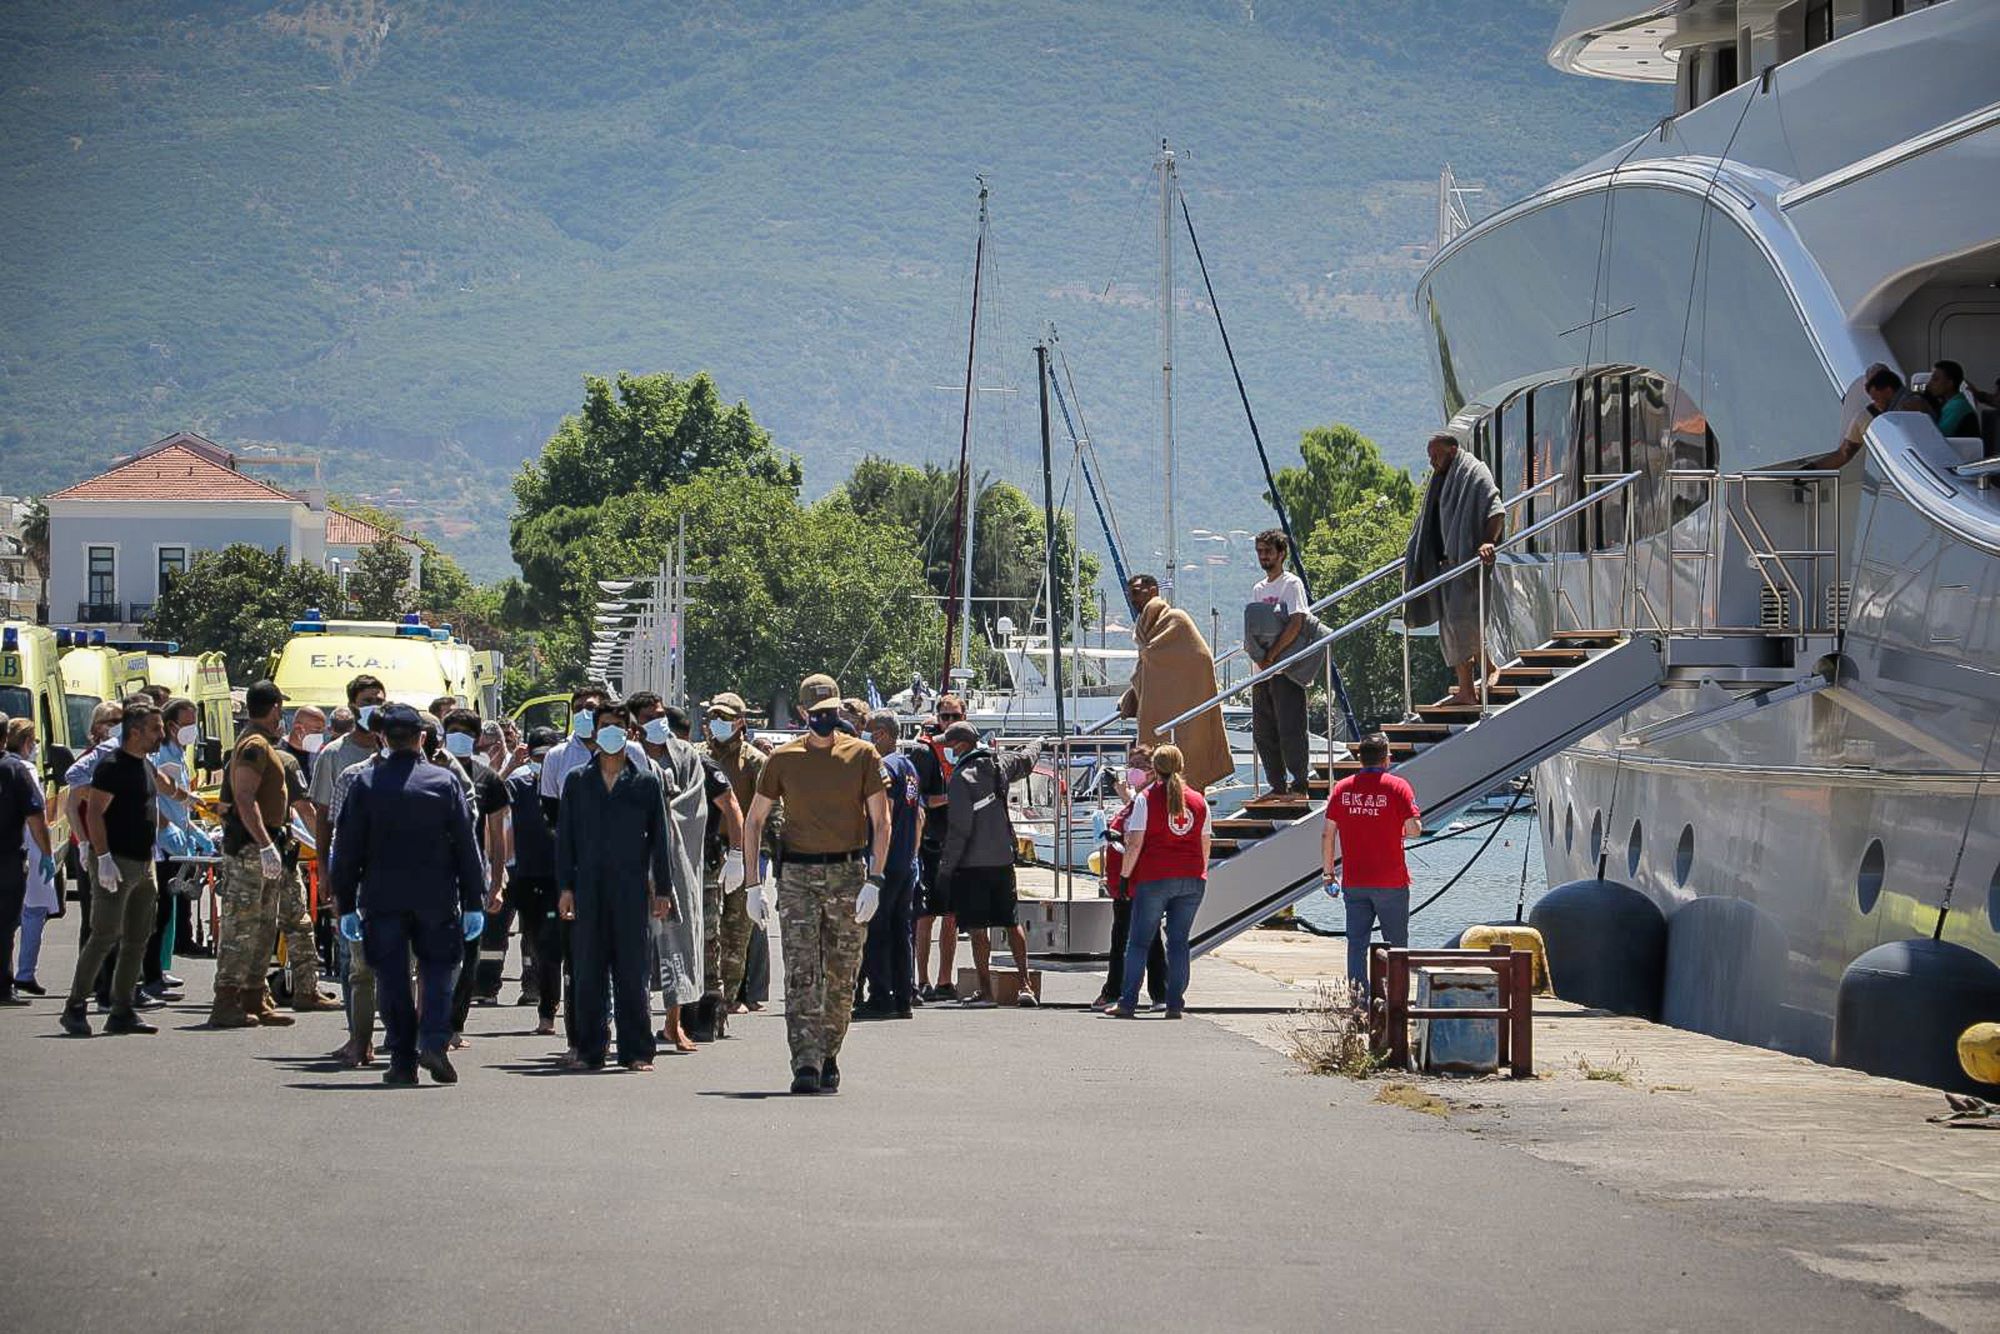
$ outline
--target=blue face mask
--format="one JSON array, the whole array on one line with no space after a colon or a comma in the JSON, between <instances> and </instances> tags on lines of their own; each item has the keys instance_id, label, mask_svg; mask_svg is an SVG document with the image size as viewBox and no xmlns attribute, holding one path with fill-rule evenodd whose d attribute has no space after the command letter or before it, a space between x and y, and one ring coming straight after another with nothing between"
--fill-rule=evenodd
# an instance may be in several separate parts
<instances>
[{"instance_id":1,"label":"blue face mask","mask_svg":"<svg viewBox=\"0 0 2000 1334\"><path fill-rule=\"evenodd\" d=\"M475 749L476 738L468 734L455 732L447 734L444 738L444 749L454 756L462 758L472 755Z\"/></svg>"},{"instance_id":2,"label":"blue face mask","mask_svg":"<svg viewBox=\"0 0 2000 1334\"><path fill-rule=\"evenodd\" d=\"M716 743L726 743L735 736L735 724L733 720L721 718L711 718L707 724L707 729L710 736Z\"/></svg>"},{"instance_id":3,"label":"blue face mask","mask_svg":"<svg viewBox=\"0 0 2000 1334\"><path fill-rule=\"evenodd\" d=\"M588 710L580 710L573 714L571 722L571 731L573 736L588 739L592 734L595 723L594 713Z\"/></svg>"},{"instance_id":4,"label":"blue face mask","mask_svg":"<svg viewBox=\"0 0 2000 1334\"><path fill-rule=\"evenodd\" d=\"M646 742L655 745L665 745L671 734L670 724L663 716L649 721L644 725L643 734Z\"/></svg>"},{"instance_id":5,"label":"blue face mask","mask_svg":"<svg viewBox=\"0 0 2000 1334\"><path fill-rule=\"evenodd\" d=\"M622 752L628 742L628 734L624 729L614 724L606 724L598 728L595 737L595 744L601 753L613 753Z\"/></svg>"}]
</instances>

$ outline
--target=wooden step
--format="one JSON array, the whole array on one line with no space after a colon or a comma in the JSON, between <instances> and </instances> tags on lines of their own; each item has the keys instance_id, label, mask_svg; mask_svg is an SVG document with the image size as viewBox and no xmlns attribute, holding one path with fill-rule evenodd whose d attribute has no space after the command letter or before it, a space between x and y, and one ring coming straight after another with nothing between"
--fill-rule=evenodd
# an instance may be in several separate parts
<instances>
[{"instance_id":1,"label":"wooden step","mask_svg":"<svg viewBox=\"0 0 2000 1334\"><path fill-rule=\"evenodd\" d=\"M1417 712L1420 720L1427 723L1442 723L1464 725L1476 724L1482 713L1479 705L1436 704L1418 705Z\"/></svg>"},{"instance_id":2,"label":"wooden step","mask_svg":"<svg viewBox=\"0 0 2000 1334\"><path fill-rule=\"evenodd\" d=\"M1311 799L1302 795L1260 797L1247 802L1239 809L1243 814L1265 819L1285 821L1301 818L1310 813L1312 806Z\"/></svg>"},{"instance_id":3,"label":"wooden step","mask_svg":"<svg viewBox=\"0 0 2000 1334\"><path fill-rule=\"evenodd\" d=\"M1386 724L1379 730L1393 741L1402 740L1412 745L1429 744L1447 739L1453 732L1453 726L1447 722L1407 722Z\"/></svg>"},{"instance_id":4,"label":"wooden step","mask_svg":"<svg viewBox=\"0 0 2000 1334\"><path fill-rule=\"evenodd\" d=\"M1562 674L1564 668L1555 666L1529 665L1508 665L1499 671L1497 684L1528 686L1545 684Z\"/></svg>"},{"instance_id":5,"label":"wooden step","mask_svg":"<svg viewBox=\"0 0 2000 1334\"><path fill-rule=\"evenodd\" d=\"M1243 839L1257 840L1270 837L1280 828L1283 822L1264 819L1230 817L1213 821L1211 827L1214 835Z\"/></svg>"},{"instance_id":6,"label":"wooden step","mask_svg":"<svg viewBox=\"0 0 2000 1334\"><path fill-rule=\"evenodd\" d=\"M1220 859L1229 857L1240 851L1245 844L1235 839L1217 837L1211 841L1211 859Z\"/></svg>"},{"instance_id":7,"label":"wooden step","mask_svg":"<svg viewBox=\"0 0 2000 1334\"><path fill-rule=\"evenodd\" d=\"M1517 656L1520 664L1530 666L1564 667L1577 665L1590 659L1590 650L1583 648L1545 646L1524 650Z\"/></svg>"},{"instance_id":8,"label":"wooden step","mask_svg":"<svg viewBox=\"0 0 2000 1334\"><path fill-rule=\"evenodd\" d=\"M1557 631L1550 638L1549 645L1600 644L1613 644L1620 638L1620 632L1612 629L1578 629L1574 630Z\"/></svg>"}]
</instances>

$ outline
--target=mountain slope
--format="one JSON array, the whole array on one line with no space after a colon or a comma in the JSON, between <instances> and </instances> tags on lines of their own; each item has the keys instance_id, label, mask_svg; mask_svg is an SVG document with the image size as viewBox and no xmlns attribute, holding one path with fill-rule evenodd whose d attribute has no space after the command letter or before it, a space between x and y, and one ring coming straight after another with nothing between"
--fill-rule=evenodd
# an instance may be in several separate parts
<instances>
[{"instance_id":1,"label":"mountain slope","mask_svg":"<svg viewBox=\"0 0 2000 1334\"><path fill-rule=\"evenodd\" d=\"M1540 58L1559 6L1436 0L1357 4L1023 0L1004 9L940 3L550 3L546 0L68 1L0 10L0 235L0 487L43 490L94 470L112 453L185 425L231 440L323 446L334 486L396 506L489 574L504 565L505 476L577 399L584 372L707 369L807 462L809 490L831 485L866 451L939 461L955 453L965 325L977 170L993 182L993 255L981 382L1022 388L978 403L980 458L998 474L1026 481L1035 469L1030 344L1045 319L1057 322L1135 546L1157 544L1157 210L1148 172L1163 133L1192 154L1182 178L1267 441L1288 454L1301 428L1335 418L1354 422L1407 462L1434 416L1408 293L1433 227L1435 173L1447 157L1497 205L1632 133L1665 106L1661 92L1561 79ZM1187 472L1183 525L1260 527L1257 467L1185 242L1181 243L1178 425Z\"/></svg>"}]
</instances>

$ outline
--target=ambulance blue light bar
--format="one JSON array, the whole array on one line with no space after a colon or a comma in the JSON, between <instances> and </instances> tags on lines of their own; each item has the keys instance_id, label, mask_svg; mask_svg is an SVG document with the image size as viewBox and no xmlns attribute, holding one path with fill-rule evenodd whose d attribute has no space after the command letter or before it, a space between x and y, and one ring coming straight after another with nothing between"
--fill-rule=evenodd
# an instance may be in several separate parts
<instances>
[{"instance_id":1,"label":"ambulance blue light bar","mask_svg":"<svg viewBox=\"0 0 2000 1334\"><path fill-rule=\"evenodd\" d=\"M9 652L18 651L19 641L18 627L8 624L0 634L0 649Z\"/></svg>"},{"instance_id":2,"label":"ambulance blue light bar","mask_svg":"<svg viewBox=\"0 0 2000 1334\"><path fill-rule=\"evenodd\" d=\"M59 649L66 649L72 647L74 642L74 632L66 628L57 628L55 632L56 644Z\"/></svg>"},{"instance_id":3,"label":"ambulance blue light bar","mask_svg":"<svg viewBox=\"0 0 2000 1334\"><path fill-rule=\"evenodd\" d=\"M105 646L107 642L107 633L101 629L90 631L90 646Z\"/></svg>"}]
</instances>

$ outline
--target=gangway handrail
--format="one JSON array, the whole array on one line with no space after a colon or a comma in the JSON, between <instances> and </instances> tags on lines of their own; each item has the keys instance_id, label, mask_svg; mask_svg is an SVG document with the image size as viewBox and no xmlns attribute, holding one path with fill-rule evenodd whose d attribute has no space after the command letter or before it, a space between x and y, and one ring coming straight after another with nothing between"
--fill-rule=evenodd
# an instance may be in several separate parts
<instances>
[{"instance_id":1,"label":"gangway handrail","mask_svg":"<svg viewBox=\"0 0 2000 1334\"><path fill-rule=\"evenodd\" d=\"M1160 725L1155 731L1169 733L1256 685L1288 671L1292 667L1421 596L1447 584L1484 563L1475 556L1341 626L1277 662ZM1635 483L1644 476L1643 470L1633 470L1495 544L1496 553L1544 532ZM1327 602L1344 596L1382 576L1381 570L1328 597ZM1399 567L1404 563L1399 559L1383 570Z\"/></svg>"}]
</instances>

